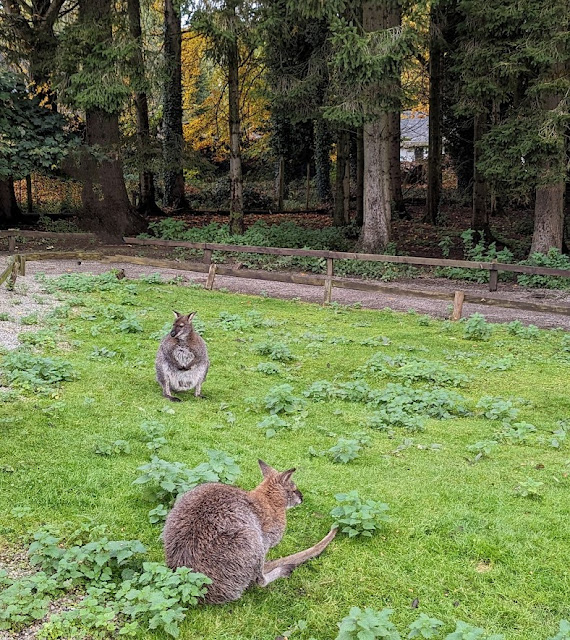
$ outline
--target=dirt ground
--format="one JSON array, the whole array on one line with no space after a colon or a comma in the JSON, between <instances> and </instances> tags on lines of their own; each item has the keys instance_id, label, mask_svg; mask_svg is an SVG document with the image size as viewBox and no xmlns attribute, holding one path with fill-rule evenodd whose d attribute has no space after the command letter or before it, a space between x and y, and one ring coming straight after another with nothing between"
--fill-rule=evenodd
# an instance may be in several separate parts
<instances>
[{"instance_id":1,"label":"dirt ground","mask_svg":"<svg viewBox=\"0 0 570 640\"><path fill-rule=\"evenodd\" d=\"M22 326L18 321L21 316L37 312L40 317L51 308L53 302L39 293L40 288L33 275L40 273L52 275L76 272L102 273L112 268L124 270L127 277L135 279L144 274L160 272L164 278L183 276L190 282L205 284L207 274L187 271L117 263L105 264L94 261L62 260L27 262L27 276L18 278L15 292L8 292L4 286L0 288L0 310L8 313L15 322L0 322L0 345L9 348L16 346L15 335L22 329L33 329L35 326ZM390 308L401 311L413 310L439 318L448 318L452 301L422 298L413 296L333 288L332 301L344 305L359 303L365 308L376 309ZM214 289L223 288L233 292L289 299L293 298L315 303L323 303L323 287L315 286L258 280L218 275L215 280ZM509 322L516 320L543 328L561 328L570 332L570 316L557 314L466 303L463 308L464 318L476 312L483 314L491 322ZM451 293L458 289L484 297L489 295L487 285L452 281L432 278L398 280L392 283L385 283L385 287L405 287L411 289L425 289ZM492 295L511 300L521 300L549 304L570 304L570 292L554 290L524 289L511 284L500 283L498 292ZM0 254L0 271L7 262L8 254Z\"/></svg>"}]
</instances>

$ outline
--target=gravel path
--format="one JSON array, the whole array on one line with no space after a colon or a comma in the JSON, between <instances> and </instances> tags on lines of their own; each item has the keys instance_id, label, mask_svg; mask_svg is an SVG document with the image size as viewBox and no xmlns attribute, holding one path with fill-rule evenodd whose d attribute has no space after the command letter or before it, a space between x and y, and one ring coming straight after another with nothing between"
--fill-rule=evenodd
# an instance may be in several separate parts
<instances>
[{"instance_id":1,"label":"gravel path","mask_svg":"<svg viewBox=\"0 0 570 640\"><path fill-rule=\"evenodd\" d=\"M166 278L183 275L192 282L205 283L207 274L120 263L105 264L93 261L54 260L26 263L26 277L19 277L14 292L8 292L5 286L0 287L0 313L7 313L11 320L0 322L0 345L11 350L18 345L17 334L22 331L35 330L35 325L20 324L23 317L37 315L39 320L57 304L55 300L42 292L42 287L33 276L37 274L56 275L75 272L102 273L112 268L123 269L127 277L135 279L144 274L159 272ZM333 301L342 304L360 303L364 308L379 309L389 307L395 310L406 311L410 309L439 318L449 317L449 302L445 300L430 299L386 293L367 292L333 288ZM215 280L215 289L224 288L234 292L289 299L294 298L309 302L322 303L323 287L267 281L218 275ZM527 325L534 324L542 328L560 328L570 331L570 316L465 303L462 315L468 316L476 312L481 313L491 322L507 322L518 320ZM550 304L570 303L570 291L526 289L501 283L498 294L505 299L520 300ZM437 279L424 278L384 284L388 286L450 292L458 289L483 296L488 295L486 285ZM0 259L0 271L8 260L5 253Z\"/></svg>"}]
</instances>

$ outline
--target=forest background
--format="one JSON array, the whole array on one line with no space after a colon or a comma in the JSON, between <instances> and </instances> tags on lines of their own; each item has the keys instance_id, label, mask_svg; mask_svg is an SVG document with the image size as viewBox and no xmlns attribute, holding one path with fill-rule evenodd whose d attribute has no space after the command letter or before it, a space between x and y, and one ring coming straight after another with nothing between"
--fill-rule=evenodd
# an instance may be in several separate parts
<instances>
[{"instance_id":1,"label":"forest background","mask_svg":"<svg viewBox=\"0 0 570 640\"><path fill-rule=\"evenodd\" d=\"M325 249L351 246L366 252L395 251L394 241L406 245L403 233L416 239L415 254L423 236L432 244L423 252L449 251L449 228L457 235L468 229L478 232L482 245L504 248L518 259L538 253L549 255L552 266L564 266L569 233L567 208L570 72L569 16L565 0L449 0L410 2L399 0L218 0L1 0L0 9L0 225L10 227L31 223L23 204L41 214L71 212L77 225L111 241L150 230L163 235L204 223L197 210L226 211L231 235L241 235L250 223L244 212L304 211L294 225L339 228L320 243ZM422 118L429 115L428 159L401 163L401 118ZM208 239L217 239L215 224Z\"/></svg>"}]
</instances>

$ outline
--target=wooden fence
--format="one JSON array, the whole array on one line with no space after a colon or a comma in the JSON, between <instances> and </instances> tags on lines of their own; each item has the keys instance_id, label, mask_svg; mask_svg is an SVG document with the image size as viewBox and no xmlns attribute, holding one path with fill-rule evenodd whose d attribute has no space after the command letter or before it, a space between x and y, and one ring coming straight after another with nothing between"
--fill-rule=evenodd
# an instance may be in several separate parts
<instances>
[{"instance_id":1,"label":"wooden fence","mask_svg":"<svg viewBox=\"0 0 570 640\"><path fill-rule=\"evenodd\" d=\"M220 244L216 243L176 241L124 237L124 242L129 245L165 247L180 247L201 250L203 254L201 262L184 262L118 254L106 255L96 251L38 252L22 254L26 260L68 259L96 260L109 263L129 263L173 269L207 273L206 288L212 289L216 275L225 275L244 278L319 286L323 286L323 297L325 304L331 301L333 287L396 295L403 295L453 301L454 307L452 318L457 319L461 317L463 302L570 315L570 304L547 304L505 299L498 295L469 294L461 291L449 292L416 289L334 276L334 260L354 260L402 264L424 267L452 267L490 271L489 288L491 292L497 292L499 271L570 278L570 270L492 262L482 262L406 256L400 256L317 250ZM326 273L310 275L298 273L266 272L213 263L212 256L214 251L317 258L326 260ZM15 238L20 236L34 238L74 238L83 240L95 238L92 234L76 234L9 230L0 232L0 238L8 238L10 252L15 250Z\"/></svg>"},{"instance_id":2,"label":"wooden fence","mask_svg":"<svg viewBox=\"0 0 570 640\"><path fill-rule=\"evenodd\" d=\"M490 275L489 288L491 292L498 290L498 272L510 272L534 275L543 275L570 278L570 270L493 262L483 262L407 256L400 256L331 251L327 250L315 250L219 244L215 243L173 241L124 237L124 243L147 246L174 247L185 247L204 251L203 262L210 265L213 251L264 254L271 255L308 257L326 259L327 263L327 278L332 278L334 271L334 260L353 260L403 264L418 266L451 267L469 269L488 270Z\"/></svg>"}]
</instances>

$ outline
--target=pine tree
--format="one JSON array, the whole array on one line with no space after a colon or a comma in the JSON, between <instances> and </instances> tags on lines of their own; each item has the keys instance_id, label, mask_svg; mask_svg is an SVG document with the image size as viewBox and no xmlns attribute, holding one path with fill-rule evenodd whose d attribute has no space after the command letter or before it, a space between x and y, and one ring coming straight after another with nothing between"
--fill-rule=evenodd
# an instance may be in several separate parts
<instances>
[{"instance_id":1,"label":"pine tree","mask_svg":"<svg viewBox=\"0 0 570 640\"><path fill-rule=\"evenodd\" d=\"M131 42L120 39L120 30L113 26L118 16L114 13L112 0L79 0L79 20L69 25L63 36L65 47L61 47L59 98L71 108L85 111L85 144L77 164L68 163L67 169L82 182L82 225L108 240L117 241L125 235L137 234L147 227L144 219L136 213L129 201L124 180L120 149L119 115L130 94L130 90L123 80L130 58Z\"/></svg>"}]
</instances>

